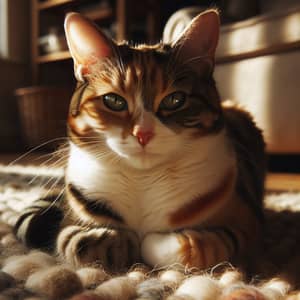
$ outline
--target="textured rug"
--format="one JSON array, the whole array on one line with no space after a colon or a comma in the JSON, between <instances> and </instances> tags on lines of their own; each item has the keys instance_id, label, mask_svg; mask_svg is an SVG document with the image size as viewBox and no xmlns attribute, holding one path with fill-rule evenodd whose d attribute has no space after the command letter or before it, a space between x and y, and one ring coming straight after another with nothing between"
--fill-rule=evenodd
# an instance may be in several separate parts
<instances>
[{"instance_id":1,"label":"textured rug","mask_svg":"<svg viewBox=\"0 0 300 300\"><path fill-rule=\"evenodd\" d=\"M252 264L253 273L250 277L242 271L225 262L209 270L201 271L195 269L179 271L171 266L166 270L152 270L143 265L134 265L126 274L108 274L103 269L90 267L75 269L61 261L53 255L41 251L28 249L21 244L13 234L12 229L20 213L35 200L46 193L60 193L62 185L62 170L58 168L28 167L18 166L0 166L0 300L25 299L33 299L112 300L134 299L145 300L157 300L161 299L174 300L263 300L300 299L300 254L299 250L300 240L300 192L268 193L265 199L266 226L262 253Z\"/></svg>"}]
</instances>

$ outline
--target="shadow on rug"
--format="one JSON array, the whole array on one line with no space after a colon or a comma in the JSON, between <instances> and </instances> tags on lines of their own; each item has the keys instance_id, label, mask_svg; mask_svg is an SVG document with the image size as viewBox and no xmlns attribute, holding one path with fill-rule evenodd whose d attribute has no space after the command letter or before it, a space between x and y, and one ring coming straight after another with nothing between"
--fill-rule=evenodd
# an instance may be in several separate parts
<instances>
[{"instance_id":1,"label":"shadow on rug","mask_svg":"<svg viewBox=\"0 0 300 300\"><path fill-rule=\"evenodd\" d=\"M33 202L49 191L54 194L62 191L62 170L38 167L6 166L0 166L0 295L0 300L24 299L31 300L37 299L108 300L121 300L125 299L154 300L164 299L173 300L277 300L286 299L293 300L300 299L300 292L296 291L300 288L300 255L298 246L300 245L300 193L293 193L267 194L265 201L266 228L262 254L254 261L252 267L254 276L247 278L246 274L227 263L221 264L210 270L203 271L191 270L180 271L170 268L166 270L152 270L142 265L133 266L129 273L114 275L108 274L101 268L88 267L75 269L45 252L28 249L19 242L13 234L12 229L20 213Z\"/></svg>"}]
</instances>

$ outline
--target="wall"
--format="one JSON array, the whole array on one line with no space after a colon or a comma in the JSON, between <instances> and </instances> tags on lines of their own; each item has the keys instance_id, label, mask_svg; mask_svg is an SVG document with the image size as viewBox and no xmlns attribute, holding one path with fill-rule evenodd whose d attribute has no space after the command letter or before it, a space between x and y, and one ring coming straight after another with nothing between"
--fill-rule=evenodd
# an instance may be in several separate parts
<instances>
[{"instance_id":1,"label":"wall","mask_svg":"<svg viewBox=\"0 0 300 300\"><path fill-rule=\"evenodd\" d=\"M29 63L29 8L30 8L28 0L8 0L8 12L7 16L8 24L7 44L8 48L8 54L4 57L0 58L0 143L0 151L19 151L21 146L19 120L18 116L17 101L14 92L16 88L27 85L29 82L29 75L28 71Z\"/></svg>"},{"instance_id":2,"label":"wall","mask_svg":"<svg viewBox=\"0 0 300 300\"><path fill-rule=\"evenodd\" d=\"M265 138L267 143L267 149L269 153L300 153L300 103L299 99L300 91L299 81L300 67L300 51L292 51L284 53L264 56L254 58L241 60L236 62L223 64L216 67L215 78L223 99L230 99L239 103L250 111L253 115L260 128L263 129Z\"/></svg>"}]
</instances>

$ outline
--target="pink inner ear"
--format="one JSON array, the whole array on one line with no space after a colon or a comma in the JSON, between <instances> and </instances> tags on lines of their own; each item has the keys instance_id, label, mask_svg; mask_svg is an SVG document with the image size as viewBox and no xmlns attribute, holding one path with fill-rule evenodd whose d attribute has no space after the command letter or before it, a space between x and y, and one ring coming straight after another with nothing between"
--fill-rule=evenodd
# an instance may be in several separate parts
<instances>
[{"instance_id":1,"label":"pink inner ear","mask_svg":"<svg viewBox=\"0 0 300 300\"><path fill-rule=\"evenodd\" d=\"M65 22L65 30L68 44L70 52L73 58L76 65L82 65L83 67L87 67L102 58L111 56L112 52L112 43L94 24L84 17L77 13L71 13L66 16Z\"/></svg>"}]
</instances>

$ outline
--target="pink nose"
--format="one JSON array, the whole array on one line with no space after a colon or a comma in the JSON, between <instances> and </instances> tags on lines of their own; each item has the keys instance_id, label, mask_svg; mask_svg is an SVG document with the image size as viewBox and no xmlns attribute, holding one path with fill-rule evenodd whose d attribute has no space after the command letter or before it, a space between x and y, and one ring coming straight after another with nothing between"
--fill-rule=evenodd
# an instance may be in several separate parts
<instances>
[{"instance_id":1,"label":"pink nose","mask_svg":"<svg viewBox=\"0 0 300 300\"><path fill-rule=\"evenodd\" d=\"M135 134L136 138L137 136L138 141L143 147L147 145L153 137L154 135L155 134L151 131L137 131Z\"/></svg>"}]
</instances>

